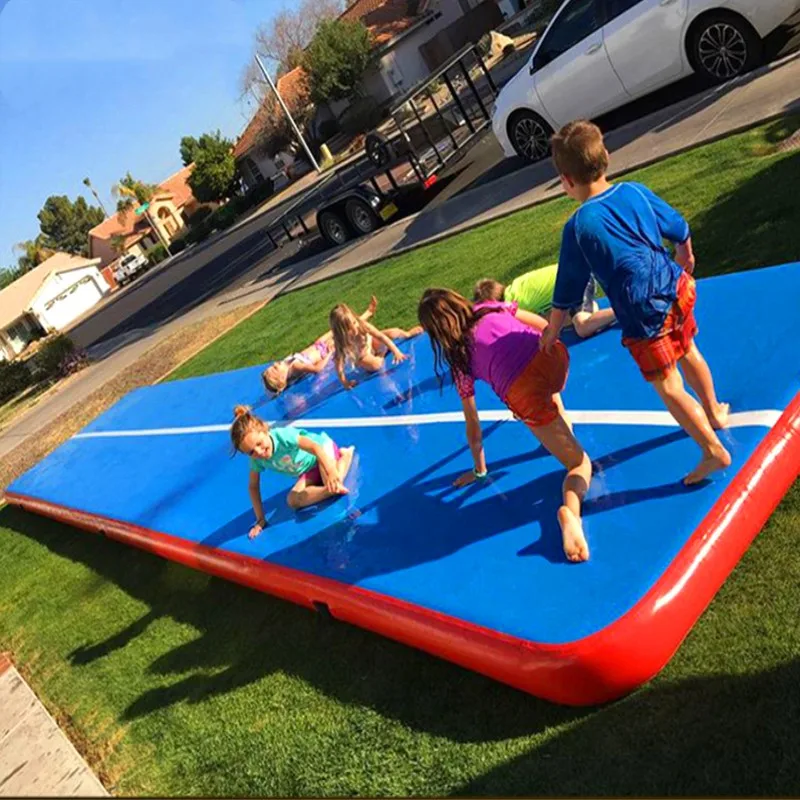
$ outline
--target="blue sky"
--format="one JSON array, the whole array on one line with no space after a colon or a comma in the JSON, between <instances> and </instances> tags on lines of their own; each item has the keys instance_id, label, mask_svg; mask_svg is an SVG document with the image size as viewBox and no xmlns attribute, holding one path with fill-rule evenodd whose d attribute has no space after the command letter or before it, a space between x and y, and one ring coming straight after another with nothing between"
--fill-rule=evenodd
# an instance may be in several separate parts
<instances>
[{"instance_id":1,"label":"blue sky","mask_svg":"<svg viewBox=\"0 0 800 800\"><path fill-rule=\"evenodd\" d=\"M178 142L183 135L196 135L218 128L232 139L242 130L251 111L238 98L239 77L250 55L255 29L292 0L0 0L0 267L16 264L12 244L38 235L38 211L49 195L85 196L88 202L96 203L81 181L89 176L108 210L112 209L111 186L128 171L146 182L157 183L181 167Z\"/></svg>"}]
</instances>

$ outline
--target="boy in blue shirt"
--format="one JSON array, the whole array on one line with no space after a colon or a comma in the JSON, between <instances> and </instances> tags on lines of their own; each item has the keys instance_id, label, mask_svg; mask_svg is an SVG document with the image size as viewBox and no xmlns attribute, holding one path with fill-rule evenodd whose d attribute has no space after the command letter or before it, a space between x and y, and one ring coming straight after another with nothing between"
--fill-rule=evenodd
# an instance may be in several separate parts
<instances>
[{"instance_id":1,"label":"boy in blue shirt","mask_svg":"<svg viewBox=\"0 0 800 800\"><path fill-rule=\"evenodd\" d=\"M731 464L731 458L714 431L726 425L729 405L717 402L711 371L693 340L698 328L694 316L696 289L693 277L694 263L689 226L680 214L643 185L626 181L612 185L606 179L608 156L600 129L590 122L576 121L567 125L552 138L553 158L566 194L582 204L565 225L549 325L543 334L542 346L547 352L553 345L567 317L568 309L577 305L592 274L603 288L622 328L622 344L628 348L646 380L651 383L678 423L700 446L702 455L699 465L683 479L686 484L697 483ZM663 244L664 238L675 244L675 260ZM681 372L702 403L686 391Z\"/></svg>"}]
</instances>

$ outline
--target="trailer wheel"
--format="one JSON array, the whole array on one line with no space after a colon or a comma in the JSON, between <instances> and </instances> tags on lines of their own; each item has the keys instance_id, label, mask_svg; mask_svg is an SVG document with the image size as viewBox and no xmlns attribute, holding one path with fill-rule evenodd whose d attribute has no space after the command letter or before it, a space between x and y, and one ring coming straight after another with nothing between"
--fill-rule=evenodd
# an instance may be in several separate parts
<instances>
[{"instance_id":1,"label":"trailer wheel","mask_svg":"<svg viewBox=\"0 0 800 800\"><path fill-rule=\"evenodd\" d=\"M328 210L321 212L318 217L318 227L324 239L330 244L336 246L344 244L349 238L349 232L344 221L339 215L332 211Z\"/></svg>"},{"instance_id":2,"label":"trailer wheel","mask_svg":"<svg viewBox=\"0 0 800 800\"><path fill-rule=\"evenodd\" d=\"M369 234L376 230L380 224L380 220L366 201L355 198L351 198L345 205L345 213L348 220L354 229L360 234Z\"/></svg>"},{"instance_id":3,"label":"trailer wheel","mask_svg":"<svg viewBox=\"0 0 800 800\"><path fill-rule=\"evenodd\" d=\"M377 132L371 132L366 136L365 143L365 149L368 157L375 167L382 167L387 165L392 161L393 155L393 149L391 144L386 137Z\"/></svg>"}]
</instances>

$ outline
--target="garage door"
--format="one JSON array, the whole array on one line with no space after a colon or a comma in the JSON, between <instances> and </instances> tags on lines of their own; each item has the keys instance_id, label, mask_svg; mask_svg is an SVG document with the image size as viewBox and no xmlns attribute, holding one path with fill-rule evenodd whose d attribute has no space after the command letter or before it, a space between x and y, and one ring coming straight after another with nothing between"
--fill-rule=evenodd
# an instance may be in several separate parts
<instances>
[{"instance_id":1,"label":"garage door","mask_svg":"<svg viewBox=\"0 0 800 800\"><path fill-rule=\"evenodd\" d=\"M103 294L95 281L90 276L86 276L72 286L47 303L45 310L46 317L52 327L60 330L66 327L99 302Z\"/></svg>"}]
</instances>

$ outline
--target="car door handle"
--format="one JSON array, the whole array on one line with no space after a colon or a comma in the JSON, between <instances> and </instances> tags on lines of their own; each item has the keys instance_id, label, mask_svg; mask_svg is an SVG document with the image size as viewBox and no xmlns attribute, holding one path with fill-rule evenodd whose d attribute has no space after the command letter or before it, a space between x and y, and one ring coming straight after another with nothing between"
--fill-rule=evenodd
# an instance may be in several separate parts
<instances>
[{"instance_id":1,"label":"car door handle","mask_svg":"<svg viewBox=\"0 0 800 800\"><path fill-rule=\"evenodd\" d=\"M678 1L676 0L661 0L660 5L661 6L663 7L668 6L673 4Z\"/></svg>"},{"instance_id":2,"label":"car door handle","mask_svg":"<svg viewBox=\"0 0 800 800\"><path fill-rule=\"evenodd\" d=\"M602 45L601 43L597 43L590 46L586 51L586 55L592 55L597 52L601 49Z\"/></svg>"}]
</instances>

